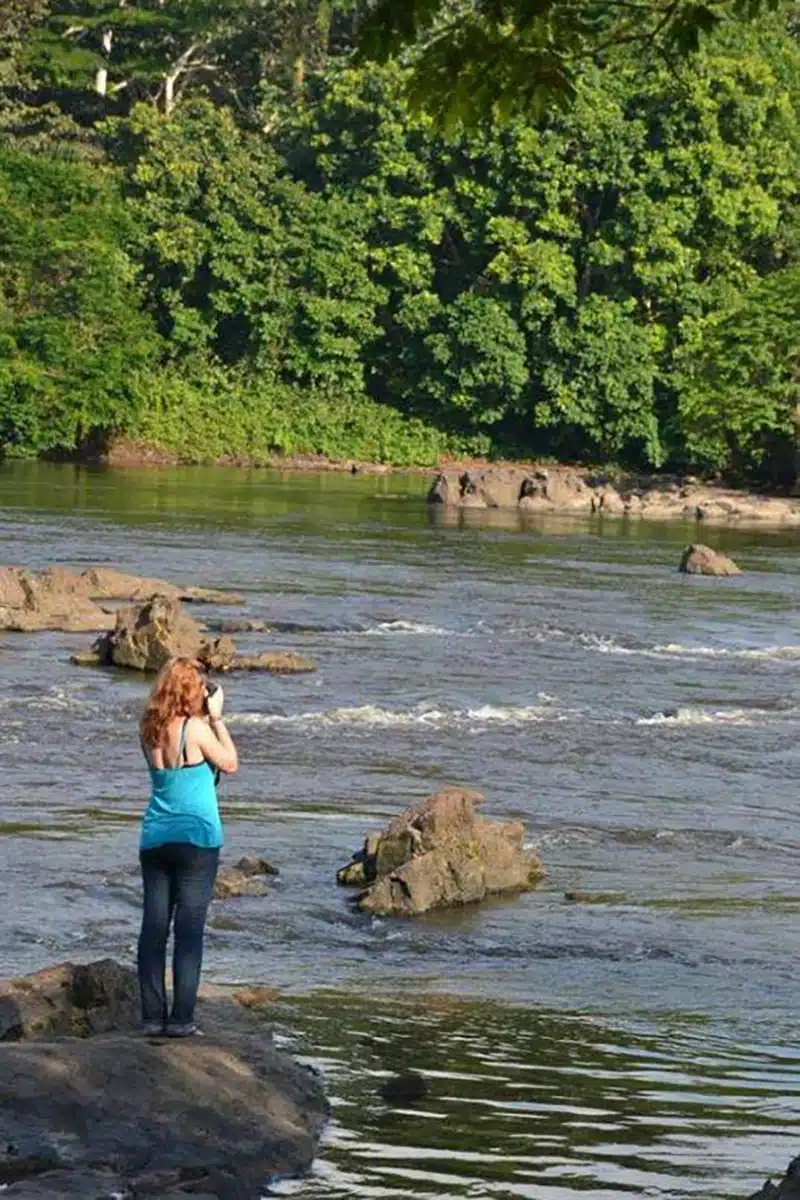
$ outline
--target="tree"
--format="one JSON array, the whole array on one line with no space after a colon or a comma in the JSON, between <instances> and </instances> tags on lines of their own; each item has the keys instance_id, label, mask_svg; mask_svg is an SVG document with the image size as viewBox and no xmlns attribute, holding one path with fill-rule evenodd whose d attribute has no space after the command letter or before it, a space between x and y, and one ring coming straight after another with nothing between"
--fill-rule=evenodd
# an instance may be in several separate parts
<instances>
[{"instance_id":1,"label":"tree","mask_svg":"<svg viewBox=\"0 0 800 1200\"><path fill-rule=\"evenodd\" d=\"M262 98L262 85L292 91L302 87L306 69L317 67L327 51L334 16L349 6L349 0L206 0L68 0L51 0L49 11L34 22L25 58L36 78L40 102L52 98L87 124L113 113L127 113L136 101L147 101L169 116L182 98L200 92L249 114Z\"/></svg>"},{"instance_id":2,"label":"tree","mask_svg":"<svg viewBox=\"0 0 800 1200\"><path fill-rule=\"evenodd\" d=\"M409 91L413 103L429 112L447 126L463 118L469 124L491 113L506 118L523 110L530 116L541 115L550 105L562 106L574 99L577 77L589 63L605 64L617 49L633 47L638 55L655 49L665 55L683 55L697 49L702 35L713 31L732 18L752 18L765 9L777 7L777 0L611 0L599 4L584 0L404 0L362 0L359 50L363 59L382 61L403 54L414 64Z\"/></svg>"},{"instance_id":3,"label":"tree","mask_svg":"<svg viewBox=\"0 0 800 1200\"><path fill-rule=\"evenodd\" d=\"M274 149L261 136L238 128L230 112L199 98L185 103L169 122L143 105L134 112L130 125L133 136L128 192L140 233L139 251L155 318L173 359L197 355L293 385L362 393L365 349L377 331L373 315L384 293L367 275L365 246L355 234L359 214L345 196L315 196L289 177Z\"/></svg>"},{"instance_id":4,"label":"tree","mask_svg":"<svg viewBox=\"0 0 800 1200\"><path fill-rule=\"evenodd\" d=\"M0 149L0 443L12 455L36 454L54 448L71 449L93 435L125 426L136 410L136 373L157 360L159 345L151 322L141 310L139 286L134 265L124 248L130 221L115 181L107 172L83 163L48 162L44 157Z\"/></svg>"},{"instance_id":5,"label":"tree","mask_svg":"<svg viewBox=\"0 0 800 1200\"><path fill-rule=\"evenodd\" d=\"M727 309L714 312L690 328L677 361L680 389L679 417L691 458L707 467L747 477L769 477L790 487L800 476L800 264L774 272L758 282Z\"/></svg>"}]
</instances>

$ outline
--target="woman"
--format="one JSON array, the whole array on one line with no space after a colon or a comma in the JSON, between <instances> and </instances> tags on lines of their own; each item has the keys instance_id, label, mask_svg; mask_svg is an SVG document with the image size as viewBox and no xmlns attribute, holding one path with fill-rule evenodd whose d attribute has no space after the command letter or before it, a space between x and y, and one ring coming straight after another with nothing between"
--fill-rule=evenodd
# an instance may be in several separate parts
<instances>
[{"instance_id":1,"label":"woman","mask_svg":"<svg viewBox=\"0 0 800 1200\"><path fill-rule=\"evenodd\" d=\"M216 793L217 772L232 773L238 769L238 753L222 719L223 689L207 683L199 662L178 657L167 664L158 677L140 722L141 742L150 769L151 795L141 831L140 858L144 889L144 911L138 946L138 967L144 1032L179 1037L200 1033L193 1020L202 962L204 924L212 894L223 838ZM166 943L174 916L173 1001L168 1013L165 979Z\"/></svg>"}]
</instances>

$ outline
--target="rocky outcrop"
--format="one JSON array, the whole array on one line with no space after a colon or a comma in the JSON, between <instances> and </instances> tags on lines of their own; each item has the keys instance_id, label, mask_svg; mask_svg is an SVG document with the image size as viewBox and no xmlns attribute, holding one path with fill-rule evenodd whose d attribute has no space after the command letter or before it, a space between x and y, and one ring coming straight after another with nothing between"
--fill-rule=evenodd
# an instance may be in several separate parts
<instances>
[{"instance_id":1,"label":"rocky outcrop","mask_svg":"<svg viewBox=\"0 0 800 1200\"><path fill-rule=\"evenodd\" d=\"M318 1077L273 1045L268 1028L231 999L216 998L199 1004L205 1037L178 1040L146 1038L124 1028L81 1038L9 1042L0 1045L0 1182L8 1199L53 1200L70 1197L97 1200L133 1196L173 1200L190 1194L228 1200L258 1200L274 1176L297 1175L310 1167L315 1144L327 1116L327 1106ZM78 971L69 966L14 981L15 994L29 993L43 1005L52 992L49 982L42 991L42 977ZM85 970L103 967L98 976L127 976L128 988L136 989L135 973L116 964L90 964Z\"/></svg>"},{"instance_id":2,"label":"rocky outcrop","mask_svg":"<svg viewBox=\"0 0 800 1200\"><path fill-rule=\"evenodd\" d=\"M752 1194L746 1200L800 1200L800 1155L790 1162L785 1175L777 1185L773 1184L771 1180L767 1180L759 1191Z\"/></svg>"},{"instance_id":3,"label":"rocky outcrop","mask_svg":"<svg viewBox=\"0 0 800 1200\"><path fill-rule=\"evenodd\" d=\"M238 656L234 641L225 635L214 638L208 637L198 622L185 611L178 599L157 596L144 603L127 607L116 612L114 629L97 639L90 650L73 654L72 661L78 665L115 665L148 672L158 672L172 657L181 656L196 659L209 671L228 671L236 669L254 669L283 674L316 670L313 663L289 652L267 652L254 657Z\"/></svg>"},{"instance_id":4,"label":"rocky outcrop","mask_svg":"<svg viewBox=\"0 0 800 1200\"><path fill-rule=\"evenodd\" d=\"M73 632L107 631L115 627L115 613L100 602L144 600L159 594L171 599L222 604L240 603L243 598L235 594L194 587L181 588L161 580L138 577L104 567L90 567L79 574L57 566L35 573L13 567L0 568L0 628L22 632L32 632L49 629Z\"/></svg>"},{"instance_id":5,"label":"rocky outcrop","mask_svg":"<svg viewBox=\"0 0 800 1200\"><path fill-rule=\"evenodd\" d=\"M492 893L528 891L535 887L546 874L537 854L523 848L523 825L477 818L474 809L484 798L478 793L453 788L438 792L394 819L385 831L368 836L361 851L337 873L337 882L361 888L355 903L365 912L388 915L413 915L435 908L460 905L477 901Z\"/></svg>"},{"instance_id":6,"label":"rocky outcrop","mask_svg":"<svg viewBox=\"0 0 800 1200\"><path fill-rule=\"evenodd\" d=\"M243 895L260 896L266 895L269 889L267 878L278 876L279 870L263 859L252 856L244 856L233 867L220 869L215 880L214 896L219 900Z\"/></svg>"},{"instance_id":7,"label":"rocky outcrop","mask_svg":"<svg viewBox=\"0 0 800 1200\"><path fill-rule=\"evenodd\" d=\"M127 574L108 567L93 567L87 569L78 577L89 590L90 598L124 601L142 601L157 595L165 596L185 602L229 605L244 603L244 598L241 594L200 587L174 585L163 580Z\"/></svg>"},{"instance_id":8,"label":"rocky outcrop","mask_svg":"<svg viewBox=\"0 0 800 1200\"><path fill-rule=\"evenodd\" d=\"M683 573L725 577L735 576L742 573L737 564L730 558L704 544L697 543L687 546L684 550L679 565L679 571Z\"/></svg>"},{"instance_id":9,"label":"rocky outcrop","mask_svg":"<svg viewBox=\"0 0 800 1200\"><path fill-rule=\"evenodd\" d=\"M138 1012L138 990L135 974L109 958L86 965L67 963L47 968L32 975L0 984L0 1042L66 1035L79 1037L135 1026Z\"/></svg>"},{"instance_id":10,"label":"rocky outcrop","mask_svg":"<svg viewBox=\"0 0 800 1200\"><path fill-rule=\"evenodd\" d=\"M0 568L0 628L17 632L35 632L51 629L79 632L97 631L112 628L114 621L114 615L107 612L85 594L58 587L58 579L62 572L54 571L36 575L18 568Z\"/></svg>"},{"instance_id":11,"label":"rocky outcrop","mask_svg":"<svg viewBox=\"0 0 800 1200\"><path fill-rule=\"evenodd\" d=\"M210 669L226 670L235 658L235 645L229 637L207 638L198 622L185 611L177 599L157 595L148 601L123 608L116 613L114 629L97 639L90 651L74 654L71 659L79 665L114 665L144 671L158 671L173 657L182 656L198 660Z\"/></svg>"},{"instance_id":12,"label":"rocky outcrop","mask_svg":"<svg viewBox=\"0 0 800 1200\"><path fill-rule=\"evenodd\" d=\"M693 477L611 477L601 472L556 466L534 467L498 465L465 469L456 467L440 471L431 483L427 497L430 504L449 508L483 508L514 509L527 514L568 512L618 517L639 517L713 523L731 523L800 524L800 500L756 495L703 484Z\"/></svg>"}]
</instances>

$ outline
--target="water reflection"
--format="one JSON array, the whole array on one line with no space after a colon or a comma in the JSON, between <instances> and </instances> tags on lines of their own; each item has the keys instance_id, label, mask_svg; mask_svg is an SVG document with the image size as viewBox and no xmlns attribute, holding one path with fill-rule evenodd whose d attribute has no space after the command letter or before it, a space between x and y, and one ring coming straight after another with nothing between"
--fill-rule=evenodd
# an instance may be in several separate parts
<instances>
[{"instance_id":1,"label":"water reflection","mask_svg":"<svg viewBox=\"0 0 800 1200\"><path fill-rule=\"evenodd\" d=\"M660 1036L613 1031L598 1022L499 1003L469 1002L441 996L384 1000L346 995L318 995L279 1003L269 1014L282 1041L323 1070L335 1113L322 1154L310 1179L276 1185L272 1192L312 1200L323 1197L509 1197L563 1198L579 1193L596 1200L619 1195L745 1197L788 1160L800 1126L799 1054L778 1048L767 1054L716 1040L702 1026ZM425 1100L393 1108L381 1100L380 1089L388 1075L410 1071L422 1072L430 1088Z\"/></svg>"}]
</instances>

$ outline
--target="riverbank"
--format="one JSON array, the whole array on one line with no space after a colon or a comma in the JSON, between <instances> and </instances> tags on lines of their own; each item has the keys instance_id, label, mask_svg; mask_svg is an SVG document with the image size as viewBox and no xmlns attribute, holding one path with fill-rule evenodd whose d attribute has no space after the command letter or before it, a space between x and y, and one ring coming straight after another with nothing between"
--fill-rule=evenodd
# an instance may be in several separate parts
<instances>
[{"instance_id":1,"label":"riverbank","mask_svg":"<svg viewBox=\"0 0 800 1200\"><path fill-rule=\"evenodd\" d=\"M431 478L429 501L452 508L516 509L525 513L589 513L597 516L692 521L716 524L800 525L800 497L730 487L719 481L704 481L693 475L630 473L615 467L584 467L538 460L441 459L436 467L406 466L354 459L332 459L322 455L275 455L265 459L242 456L218 456L207 465L244 469L265 469L291 473L325 472L359 475L411 474ZM193 462L184 455L133 439L117 439L104 449L82 458L83 463L119 469L189 466Z\"/></svg>"}]
</instances>

